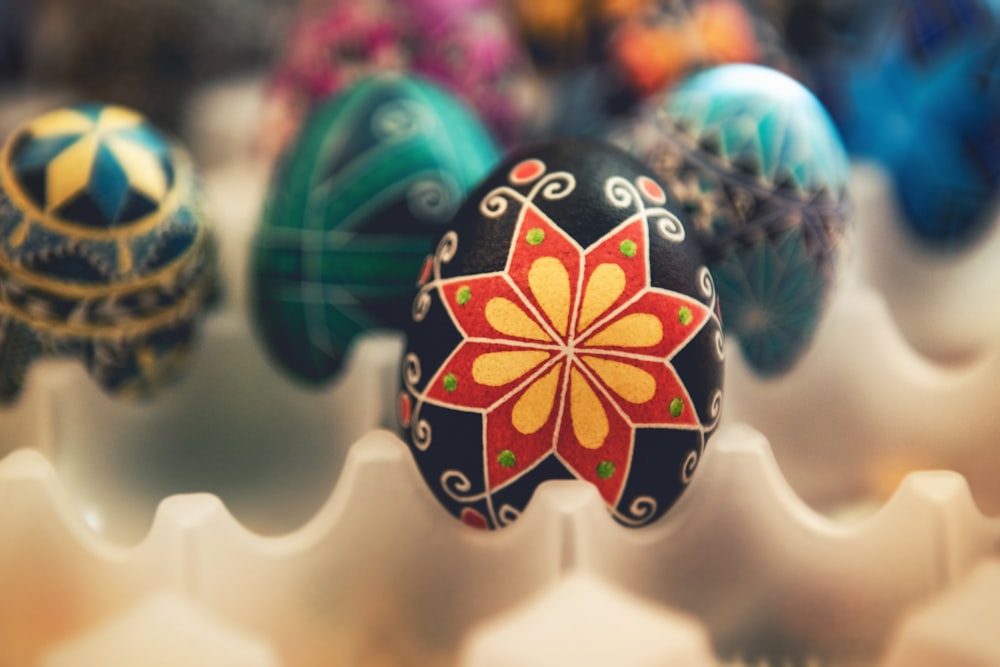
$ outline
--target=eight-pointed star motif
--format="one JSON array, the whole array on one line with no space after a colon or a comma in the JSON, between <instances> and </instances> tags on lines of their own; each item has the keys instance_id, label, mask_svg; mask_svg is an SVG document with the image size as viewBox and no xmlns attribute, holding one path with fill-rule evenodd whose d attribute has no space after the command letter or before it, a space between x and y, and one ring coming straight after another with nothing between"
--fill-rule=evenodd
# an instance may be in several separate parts
<instances>
[{"instance_id":1,"label":"eight-pointed star motif","mask_svg":"<svg viewBox=\"0 0 1000 667\"><path fill-rule=\"evenodd\" d=\"M627 481L636 427L697 429L701 426L687 390L670 361L712 317L708 306L690 297L650 285L648 226L643 219L629 218L585 250L532 203L526 203L516 227L504 271L445 279L439 285L439 296L464 339L429 381L426 393L428 403L484 414L487 487L490 493L512 482L550 456L555 456L575 475L596 485L607 503L616 505Z\"/></svg>"},{"instance_id":2,"label":"eight-pointed star motif","mask_svg":"<svg viewBox=\"0 0 1000 667\"><path fill-rule=\"evenodd\" d=\"M11 165L21 188L41 214L54 214L69 221L90 226L103 227L132 222L156 210L171 188L174 177L167 144L140 114L124 108L112 106L82 105L45 114L26 127L25 138L16 144L11 159Z\"/></svg>"}]
</instances>

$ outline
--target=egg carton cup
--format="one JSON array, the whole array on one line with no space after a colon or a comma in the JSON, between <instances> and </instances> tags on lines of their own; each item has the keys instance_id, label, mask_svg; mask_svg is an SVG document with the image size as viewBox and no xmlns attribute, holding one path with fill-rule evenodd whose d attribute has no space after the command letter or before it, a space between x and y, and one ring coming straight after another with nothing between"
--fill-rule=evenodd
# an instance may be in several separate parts
<instances>
[{"instance_id":1,"label":"egg carton cup","mask_svg":"<svg viewBox=\"0 0 1000 667\"><path fill-rule=\"evenodd\" d=\"M655 664L665 636L685 637L690 653L678 664L877 665L910 610L957 586L981 563L1000 552L1000 523L976 506L992 506L996 483L970 487L967 479L1000 479L994 434L1000 431L992 398L1000 333L988 321L990 263L981 255L1000 242L992 238L964 255L938 256L920 250L895 231L891 198L879 171L856 169L857 235L815 344L797 368L779 381L754 379L730 344L724 422L712 440L688 490L661 521L639 530L614 523L595 489L581 482L552 482L542 485L520 520L502 531L478 532L456 521L435 501L394 428L401 339L390 335L371 336L357 345L340 380L319 390L300 387L276 370L253 335L246 313L247 252L267 179L260 165L243 163L215 168L205 179L220 242L227 306L207 319L188 374L151 404L123 404L102 394L77 364L50 360L33 368L19 404L0 413L0 665L137 664L128 650L160 655L176 627L198 627L234 653L253 649L260 665L489 665L496 639L530 619L551 631L551 642L508 637L508 665L542 664L535 646L586 666L571 638L603 613L634 621L600 625L626 665ZM984 300L948 297L952 289L981 289ZM907 301L908 285L924 289L925 298ZM928 459L944 470L921 472Z\"/></svg>"}]
</instances>

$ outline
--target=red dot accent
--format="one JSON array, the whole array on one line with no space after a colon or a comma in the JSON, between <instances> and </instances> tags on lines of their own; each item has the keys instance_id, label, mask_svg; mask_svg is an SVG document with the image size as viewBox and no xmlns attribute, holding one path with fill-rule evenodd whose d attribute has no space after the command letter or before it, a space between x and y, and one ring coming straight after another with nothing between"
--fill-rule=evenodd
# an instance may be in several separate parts
<instances>
[{"instance_id":1,"label":"red dot accent","mask_svg":"<svg viewBox=\"0 0 1000 667\"><path fill-rule=\"evenodd\" d=\"M661 186L651 179L642 175L637 182L642 193L652 202L658 204L664 204L666 200L666 196Z\"/></svg>"},{"instance_id":2,"label":"red dot accent","mask_svg":"<svg viewBox=\"0 0 1000 667\"><path fill-rule=\"evenodd\" d=\"M488 529L488 523L485 517L479 512L471 508L467 507L462 510L460 517L462 522L474 528L484 530Z\"/></svg>"},{"instance_id":3,"label":"red dot accent","mask_svg":"<svg viewBox=\"0 0 1000 667\"><path fill-rule=\"evenodd\" d=\"M527 183L536 179L543 174L546 168L543 162L537 159L528 159L517 164L510 172L510 181L516 185Z\"/></svg>"},{"instance_id":4,"label":"red dot accent","mask_svg":"<svg viewBox=\"0 0 1000 667\"><path fill-rule=\"evenodd\" d=\"M412 415L412 408L410 396L406 392L400 394L399 411L400 424L405 428L409 428Z\"/></svg>"},{"instance_id":5,"label":"red dot accent","mask_svg":"<svg viewBox=\"0 0 1000 667\"><path fill-rule=\"evenodd\" d=\"M422 286L426 284L431 277L433 266L433 256L428 256L425 260L420 272L417 283L417 286Z\"/></svg>"}]
</instances>

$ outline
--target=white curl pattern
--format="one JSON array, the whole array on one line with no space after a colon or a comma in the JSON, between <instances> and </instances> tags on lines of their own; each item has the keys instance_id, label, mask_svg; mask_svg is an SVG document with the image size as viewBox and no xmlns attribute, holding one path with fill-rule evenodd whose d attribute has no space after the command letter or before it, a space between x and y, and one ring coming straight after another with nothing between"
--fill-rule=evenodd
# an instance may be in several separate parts
<instances>
[{"instance_id":1,"label":"white curl pattern","mask_svg":"<svg viewBox=\"0 0 1000 667\"><path fill-rule=\"evenodd\" d=\"M456 470L448 470L441 474L440 481L442 488L449 497L459 502L471 502L485 498L486 493L468 495L467 491L471 490L472 484L466 475L460 471Z\"/></svg>"},{"instance_id":2,"label":"white curl pattern","mask_svg":"<svg viewBox=\"0 0 1000 667\"><path fill-rule=\"evenodd\" d=\"M518 519L521 513L509 504L503 504L497 513L497 522L501 527L509 525Z\"/></svg>"},{"instance_id":3,"label":"white curl pattern","mask_svg":"<svg viewBox=\"0 0 1000 667\"><path fill-rule=\"evenodd\" d=\"M447 175L441 173L441 177L423 179L414 183L407 193L407 204L410 211L419 219L431 223L442 222L454 212L458 202L458 194L453 184L446 181Z\"/></svg>"},{"instance_id":4,"label":"white curl pattern","mask_svg":"<svg viewBox=\"0 0 1000 667\"><path fill-rule=\"evenodd\" d=\"M403 363L403 380L405 389L418 398L417 402L410 419L410 428L414 447L420 451L425 451L430 447L432 439L432 430L430 424L425 420L420 418L420 412L423 405L423 400L416 388L416 384L421 380L422 372L419 357L413 353L407 353Z\"/></svg>"},{"instance_id":5,"label":"white curl pattern","mask_svg":"<svg viewBox=\"0 0 1000 667\"><path fill-rule=\"evenodd\" d=\"M371 128L374 134L380 139L392 142L404 140L414 135L423 128L426 122L426 110L419 104L411 100L395 100L379 107L372 113Z\"/></svg>"},{"instance_id":6,"label":"white curl pattern","mask_svg":"<svg viewBox=\"0 0 1000 667\"><path fill-rule=\"evenodd\" d=\"M656 514L658 506L656 499L651 496L643 495L635 498L628 507L627 513L615 512L615 515L618 520L630 526L641 526L649 522Z\"/></svg>"},{"instance_id":7,"label":"white curl pattern","mask_svg":"<svg viewBox=\"0 0 1000 667\"><path fill-rule=\"evenodd\" d=\"M453 230L446 233L439 242L433 260L433 279L422 287L415 298L411 310L411 315L414 322L420 322L424 320L429 310L432 301L431 294L437 287L438 283L441 279L441 265L450 262L456 254L458 245L458 234Z\"/></svg>"},{"instance_id":8,"label":"white curl pattern","mask_svg":"<svg viewBox=\"0 0 1000 667\"><path fill-rule=\"evenodd\" d=\"M543 198L550 201L563 199L573 192L576 186L576 178L568 172L558 171L546 175L537 181L530 191L525 195L506 185L497 187L489 192L480 203L480 213L489 219L496 219L502 216L508 210L509 200L516 201L525 205L535 200L540 193Z\"/></svg>"},{"instance_id":9,"label":"white curl pattern","mask_svg":"<svg viewBox=\"0 0 1000 667\"><path fill-rule=\"evenodd\" d=\"M698 451L692 450L688 455L681 469L681 478L684 484L688 484L690 481L696 469L700 459L700 452Z\"/></svg>"}]
</instances>

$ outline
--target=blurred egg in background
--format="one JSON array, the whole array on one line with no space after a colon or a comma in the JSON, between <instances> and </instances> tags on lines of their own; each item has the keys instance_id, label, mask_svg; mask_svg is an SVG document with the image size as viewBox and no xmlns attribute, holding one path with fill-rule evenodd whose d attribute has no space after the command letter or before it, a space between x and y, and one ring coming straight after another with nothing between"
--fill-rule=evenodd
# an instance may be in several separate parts
<instances>
[{"instance_id":1,"label":"blurred egg in background","mask_svg":"<svg viewBox=\"0 0 1000 667\"><path fill-rule=\"evenodd\" d=\"M4 294L0 316L0 399L9 400L19 395L29 365L42 356L77 358L104 389L117 395L148 398L177 373L189 354L203 310L214 301L217 290L214 243L205 218L200 191L188 153L149 124L141 115L122 107L90 104L55 110L30 121L6 141L0 159L0 293Z\"/></svg>"},{"instance_id":2,"label":"blurred egg in background","mask_svg":"<svg viewBox=\"0 0 1000 667\"><path fill-rule=\"evenodd\" d=\"M354 339L362 333L382 328L401 329L409 319L409 306L420 269L440 226L447 222L467 193L499 160L499 152L487 131L460 100L434 84L416 76L385 72L358 80L318 106L277 169L253 248L251 292L257 326L274 359L298 378L317 384L337 374Z\"/></svg>"},{"instance_id":3,"label":"blurred egg in background","mask_svg":"<svg viewBox=\"0 0 1000 667\"><path fill-rule=\"evenodd\" d=\"M848 160L838 134L824 108L806 88L786 75L760 65L725 65L698 73L671 90L662 105L623 133L621 142L646 160L692 218L693 229L713 273L728 334L737 339L748 364L764 376L785 373L805 351L821 319L826 298L834 279L837 252L846 227Z\"/></svg>"},{"instance_id":4,"label":"blurred egg in background","mask_svg":"<svg viewBox=\"0 0 1000 667\"><path fill-rule=\"evenodd\" d=\"M990 225L1000 180L1000 3L993 0L893 0L881 3L842 3L837 30L826 30L822 50L812 53L813 77L818 93L830 109L850 152L859 158L873 160L889 171L910 232L930 248L961 248L979 239Z\"/></svg>"}]
</instances>

